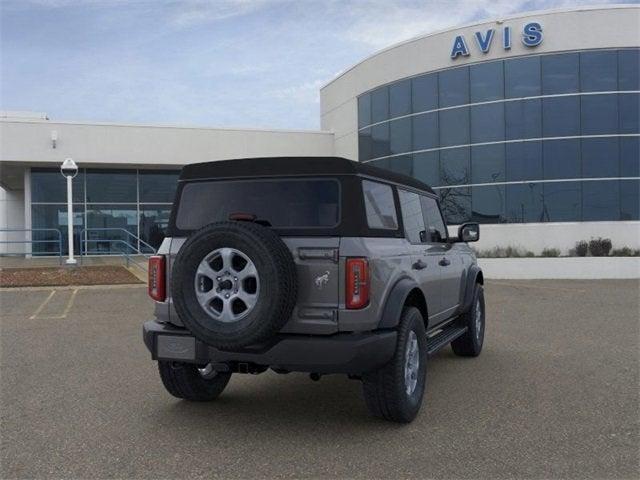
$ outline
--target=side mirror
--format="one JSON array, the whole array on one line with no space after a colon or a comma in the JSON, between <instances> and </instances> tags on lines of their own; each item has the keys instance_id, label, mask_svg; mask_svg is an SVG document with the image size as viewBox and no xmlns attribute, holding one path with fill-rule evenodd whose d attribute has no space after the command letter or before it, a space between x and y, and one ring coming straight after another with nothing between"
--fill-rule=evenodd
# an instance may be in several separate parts
<instances>
[{"instance_id":1,"label":"side mirror","mask_svg":"<svg viewBox=\"0 0 640 480\"><path fill-rule=\"evenodd\" d=\"M480 236L480 225L477 223L465 223L459 227L458 232L458 241L463 242L475 242L479 240Z\"/></svg>"}]
</instances>

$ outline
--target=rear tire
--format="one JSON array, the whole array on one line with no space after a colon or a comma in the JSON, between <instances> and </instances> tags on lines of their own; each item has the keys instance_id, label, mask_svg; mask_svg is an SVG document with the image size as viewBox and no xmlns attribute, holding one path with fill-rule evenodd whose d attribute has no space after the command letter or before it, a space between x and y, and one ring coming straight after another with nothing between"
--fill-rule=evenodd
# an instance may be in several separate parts
<instances>
[{"instance_id":1,"label":"rear tire","mask_svg":"<svg viewBox=\"0 0 640 480\"><path fill-rule=\"evenodd\" d=\"M412 421L420 410L424 394L426 380L427 342L423 318L419 310L414 307L407 307L403 309L398 331L396 351L391 361L379 370L363 375L363 391L366 404L371 414L397 423L408 423ZM411 362L412 354L417 361ZM413 367L408 366L413 362Z\"/></svg>"},{"instance_id":2,"label":"rear tire","mask_svg":"<svg viewBox=\"0 0 640 480\"><path fill-rule=\"evenodd\" d=\"M215 399L222 393L230 379L232 373L219 372L212 377L205 378L196 365L187 363L164 361L159 361L158 366L161 379L166 390L175 397L192 401L210 401Z\"/></svg>"},{"instance_id":3,"label":"rear tire","mask_svg":"<svg viewBox=\"0 0 640 480\"><path fill-rule=\"evenodd\" d=\"M483 286L476 282L472 303L468 311L462 316L460 325L468 328L466 333L454 340L451 345L454 352L457 356L476 357L481 353L483 344L485 329L485 306Z\"/></svg>"}]
</instances>

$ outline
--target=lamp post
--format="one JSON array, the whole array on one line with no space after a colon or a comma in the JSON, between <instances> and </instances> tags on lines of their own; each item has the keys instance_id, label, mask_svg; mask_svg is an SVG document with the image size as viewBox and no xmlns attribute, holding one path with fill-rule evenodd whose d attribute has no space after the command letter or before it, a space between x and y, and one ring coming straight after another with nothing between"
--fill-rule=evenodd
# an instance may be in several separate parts
<instances>
[{"instance_id":1,"label":"lamp post","mask_svg":"<svg viewBox=\"0 0 640 480\"><path fill-rule=\"evenodd\" d=\"M72 189L72 179L78 174L78 168L72 158L66 158L60 167L61 173L66 179L67 183L67 205L68 241L69 255L66 261L66 265L75 265L77 262L74 256L73 233L73 209L72 204L73 200Z\"/></svg>"}]
</instances>

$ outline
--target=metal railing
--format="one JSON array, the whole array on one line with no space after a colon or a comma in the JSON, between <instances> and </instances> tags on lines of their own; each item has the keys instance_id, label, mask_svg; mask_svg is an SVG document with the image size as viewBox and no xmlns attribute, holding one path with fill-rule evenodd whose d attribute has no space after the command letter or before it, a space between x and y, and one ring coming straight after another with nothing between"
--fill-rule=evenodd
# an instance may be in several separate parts
<instances>
[{"instance_id":1,"label":"metal railing","mask_svg":"<svg viewBox=\"0 0 640 480\"><path fill-rule=\"evenodd\" d=\"M80 260L89 255L119 255L123 256L128 267L132 264L146 271L147 265L136 260L135 256L142 256L146 258L156 253L156 249L146 242L131 232L123 228L86 228L81 230L80 235ZM117 232L125 234L125 238L116 238L110 237L88 238L89 232ZM105 243L109 244L109 251L97 250L89 250L89 244ZM147 253L142 250L147 248Z\"/></svg>"},{"instance_id":2,"label":"metal railing","mask_svg":"<svg viewBox=\"0 0 640 480\"><path fill-rule=\"evenodd\" d=\"M59 229L49 228L21 229L5 228L7 229L0 229L0 234L5 233L16 233L21 232L25 233L30 232L32 238L34 232L49 232L57 234L57 239L38 239L34 240L33 238L20 240L0 240L0 244L30 244L32 252L0 252L0 256L21 256L35 253L36 255L45 254L58 255L60 264L62 264L63 251L62 242L62 235ZM57 244L58 248L57 251L37 252L33 252L33 244Z\"/></svg>"}]
</instances>

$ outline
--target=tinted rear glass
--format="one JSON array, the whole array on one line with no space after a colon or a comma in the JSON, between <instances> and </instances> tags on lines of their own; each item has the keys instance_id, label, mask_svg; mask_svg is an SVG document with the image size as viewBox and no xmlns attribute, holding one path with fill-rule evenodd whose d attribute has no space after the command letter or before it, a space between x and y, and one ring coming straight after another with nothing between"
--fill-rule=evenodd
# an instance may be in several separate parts
<instances>
[{"instance_id":1,"label":"tinted rear glass","mask_svg":"<svg viewBox=\"0 0 640 480\"><path fill-rule=\"evenodd\" d=\"M270 180L217 181L188 183L183 187L175 223L179 230L195 230L213 222L229 220L229 215L236 213L253 214L260 220L269 222L273 227L286 228L320 228L335 227L339 222L340 188L337 180L329 179L280 179Z\"/></svg>"}]
</instances>

